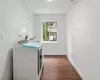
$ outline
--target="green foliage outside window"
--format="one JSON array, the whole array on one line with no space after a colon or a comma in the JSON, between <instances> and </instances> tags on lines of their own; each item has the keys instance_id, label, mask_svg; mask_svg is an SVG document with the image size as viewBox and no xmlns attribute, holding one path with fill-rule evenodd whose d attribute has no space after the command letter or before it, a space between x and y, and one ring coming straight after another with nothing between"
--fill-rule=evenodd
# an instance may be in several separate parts
<instances>
[{"instance_id":1,"label":"green foliage outside window","mask_svg":"<svg viewBox=\"0 0 100 80\"><path fill-rule=\"evenodd\" d=\"M43 21L45 22L42 22L42 31L43 37L43 41L57 41L57 22L48 21L50 22L46 21Z\"/></svg>"},{"instance_id":2,"label":"green foliage outside window","mask_svg":"<svg viewBox=\"0 0 100 80\"><path fill-rule=\"evenodd\" d=\"M49 22L44 22L43 25L43 40L45 41L49 41L49 33L48 28Z\"/></svg>"}]
</instances>

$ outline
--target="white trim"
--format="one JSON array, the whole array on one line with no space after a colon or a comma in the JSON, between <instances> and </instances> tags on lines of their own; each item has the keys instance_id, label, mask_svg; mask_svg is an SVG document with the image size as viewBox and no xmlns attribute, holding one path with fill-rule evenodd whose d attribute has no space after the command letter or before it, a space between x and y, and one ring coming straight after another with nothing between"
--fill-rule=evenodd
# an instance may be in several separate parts
<instances>
[{"instance_id":1,"label":"white trim","mask_svg":"<svg viewBox=\"0 0 100 80\"><path fill-rule=\"evenodd\" d=\"M66 13L46 13L48 14L44 13L32 13L35 15L69 15Z\"/></svg>"},{"instance_id":2,"label":"white trim","mask_svg":"<svg viewBox=\"0 0 100 80\"><path fill-rule=\"evenodd\" d=\"M58 43L58 21L56 20L42 20L41 23L41 42L44 43ZM54 22L52 21L57 22L57 41L43 41L43 34L42 30L43 32L42 28L43 30L42 22L46 22L44 21L49 21Z\"/></svg>"},{"instance_id":3,"label":"white trim","mask_svg":"<svg viewBox=\"0 0 100 80\"><path fill-rule=\"evenodd\" d=\"M88 80L86 78L81 71L75 64L72 59L68 56L67 57L71 63L78 73L82 79L83 80Z\"/></svg>"},{"instance_id":4,"label":"white trim","mask_svg":"<svg viewBox=\"0 0 100 80\"><path fill-rule=\"evenodd\" d=\"M58 41L43 41L40 43L58 43Z\"/></svg>"}]
</instances>

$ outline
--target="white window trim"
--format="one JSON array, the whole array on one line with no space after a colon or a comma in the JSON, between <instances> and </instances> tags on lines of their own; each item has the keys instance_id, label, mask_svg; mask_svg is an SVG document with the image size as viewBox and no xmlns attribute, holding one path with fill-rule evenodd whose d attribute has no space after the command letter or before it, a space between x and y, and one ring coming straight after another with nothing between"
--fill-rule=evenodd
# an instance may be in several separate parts
<instances>
[{"instance_id":1,"label":"white window trim","mask_svg":"<svg viewBox=\"0 0 100 80\"><path fill-rule=\"evenodd\" d=\"M56 20L42 20L41 23L41 42L44 43L58 43L58 21ZM43 29L42 22L48 22L46 21L51 22L57 22L57 41L43 41Z\"/></svg>"}]
</instances>

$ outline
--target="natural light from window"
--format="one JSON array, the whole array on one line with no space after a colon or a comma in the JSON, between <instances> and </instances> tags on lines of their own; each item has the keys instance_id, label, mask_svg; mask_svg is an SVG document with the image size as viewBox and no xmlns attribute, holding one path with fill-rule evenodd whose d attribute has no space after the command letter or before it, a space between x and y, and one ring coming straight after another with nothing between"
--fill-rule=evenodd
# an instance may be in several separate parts
<instances>
[{"instance_id":1,"label":"natural light from window","mask_svg":"<svg viewBox=\"0 0 100 80\"><path fill-rule=\"evenodd\" d=\"M45 42L57 42L57 21L42 21L42 41Z\"/></svg>"}]
</instances>

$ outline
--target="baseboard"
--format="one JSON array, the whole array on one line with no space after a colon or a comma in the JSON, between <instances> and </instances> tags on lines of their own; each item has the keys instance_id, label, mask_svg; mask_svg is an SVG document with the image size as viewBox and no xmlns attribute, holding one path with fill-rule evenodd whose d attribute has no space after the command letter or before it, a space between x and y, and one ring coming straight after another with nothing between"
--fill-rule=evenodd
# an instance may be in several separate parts
<instances>
[{"instance_id":1,"label":"baseboard","mask_svg":"<svg viewBox=\"0 0 100 80\"><path fill-rule=\"evenodd\" d=\"M46 56L67 56L65 55L43 55Z\"/></svg>"},{"instance_id":2,"label":"baseboard","mask_svg":"<svg viewBox=\"0 0 100 80\"><path fill-rule=\"evenodd\" d=\"M53 57L55 58L58 57L56 58L60 57L58 58L65 57L67 56L65 55L44 55L44 57L50 57L54 58Z\"/></svg>"},{"instance_id":3,"label":"baseboard","mask_svg":"<svg viewBox=\"0 0 100 80\"><path fill-rule=\"evenodd\" d=\"M80 70L74 63L72 59L68 56L67 57L71 63L78 73L82 79L83 80L87 80Z\"/></svg>"}]
</instances>

